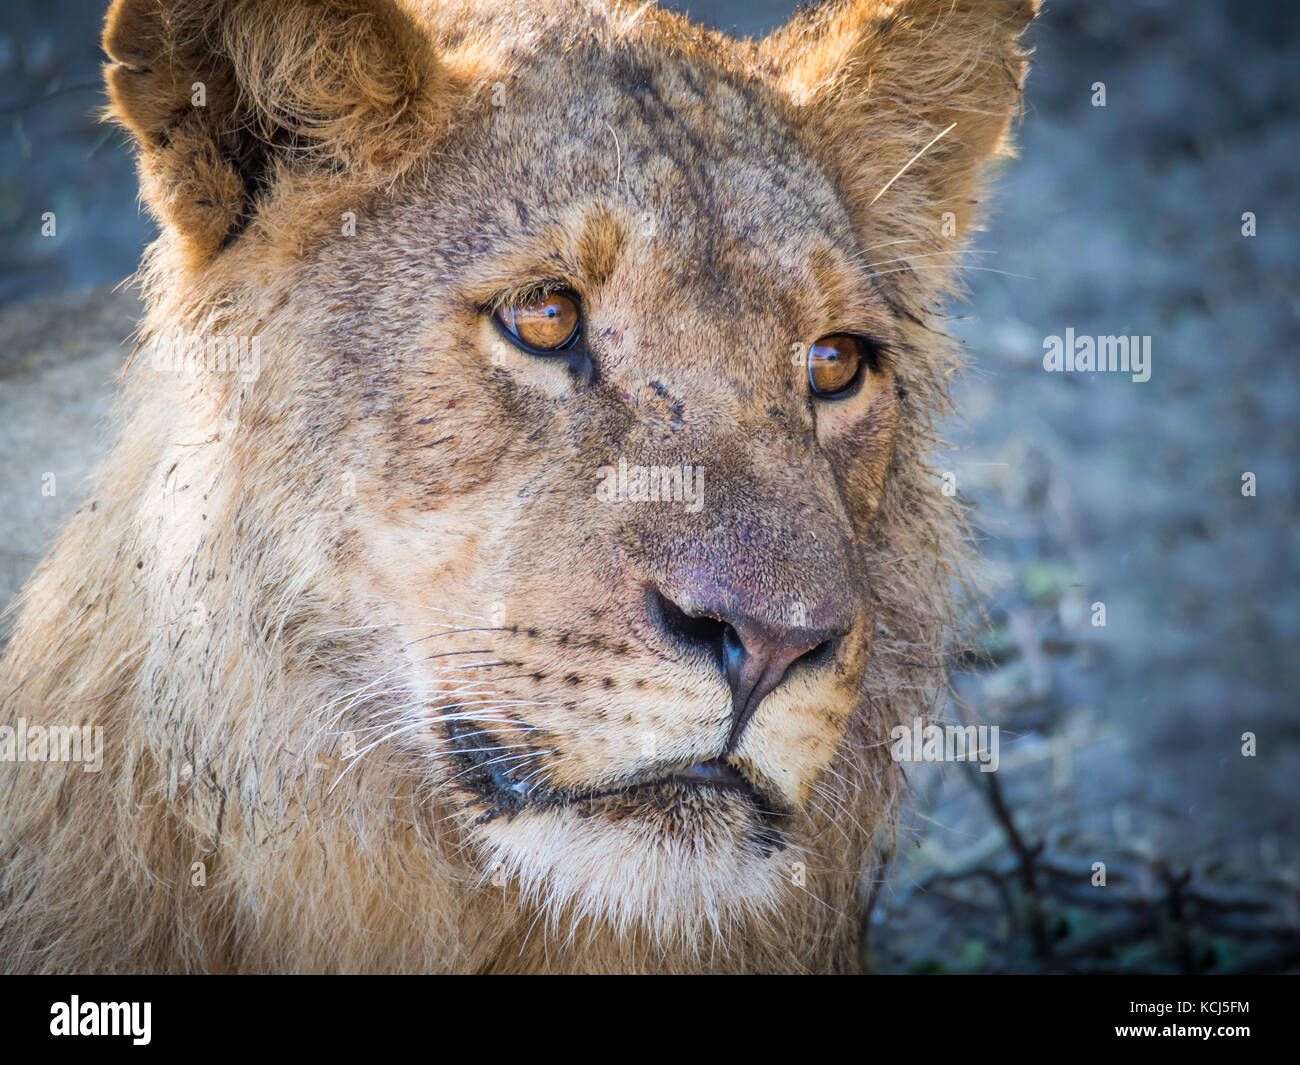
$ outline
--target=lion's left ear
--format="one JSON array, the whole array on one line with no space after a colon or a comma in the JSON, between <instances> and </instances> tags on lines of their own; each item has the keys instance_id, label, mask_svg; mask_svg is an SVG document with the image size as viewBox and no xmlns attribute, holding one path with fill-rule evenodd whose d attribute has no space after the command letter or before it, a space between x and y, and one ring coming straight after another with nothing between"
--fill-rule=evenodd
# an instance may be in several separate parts
<instances>
[{"instance_id":1,"label":"lion's left ear","mask_svg":"<svg viewBox=\"0 0 1300 1065\"><path fill-rule=\"evenodd\" d=\"M137 140L143 198L200 262L214 256L248 227L285 169L330 174L344 173L377 187L391 181L429 150L456 107L456 88L416 22L395 0L114 0L106 19L102 45L112 62L105 68L111 115Z\"/></svg>"},{"instance_id":2,"label":"lion's left ear","mask_svg":"<svg viewBox=\"0 0 1300 1065\"><path fill-rule=\"evenodd\" d=\"M804 11L760 44L760 57L838 163L842 185L857 208L887 211L895 204L884 197L906 195L935 209L958 212L977 195L980 165L1007 149L1006 135L1021 98L1028 59L1019 38L1037 12L1040 0L839 0ZM896 183L882 196L880 190L892 179Z\"/></svg>"}]
</instances>

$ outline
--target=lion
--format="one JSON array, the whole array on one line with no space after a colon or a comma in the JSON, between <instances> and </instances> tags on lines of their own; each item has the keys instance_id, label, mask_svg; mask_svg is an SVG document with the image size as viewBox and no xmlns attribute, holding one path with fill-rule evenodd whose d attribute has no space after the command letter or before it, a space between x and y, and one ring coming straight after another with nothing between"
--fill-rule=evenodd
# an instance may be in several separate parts
<instances>
[{"instance_id":1,"label":"lion","mask_svg":"<svg viewBox=\"0 0 1300 1065\"><path fill-rule=\"evenodd\" d=\"M902 773L888 755L888 728L935 706L969 539L932 466L959 352L943 331L943 298L958 289L960 253L978 223L983 183L1020 107L1035 0L841 0L804 9L764 40L736 40L645 3L596 0L403 4L383 0L114 0L103 31L110 116L135 140L144 201L161 226L139 274L146 312L119 388L116 437L82 505L20 595L0 678L0 960L21 972L831 972L857 969L862 894L894 824ZM102 764L12 754L36 725L102 735Z\"/></svg>"}]
</instances>

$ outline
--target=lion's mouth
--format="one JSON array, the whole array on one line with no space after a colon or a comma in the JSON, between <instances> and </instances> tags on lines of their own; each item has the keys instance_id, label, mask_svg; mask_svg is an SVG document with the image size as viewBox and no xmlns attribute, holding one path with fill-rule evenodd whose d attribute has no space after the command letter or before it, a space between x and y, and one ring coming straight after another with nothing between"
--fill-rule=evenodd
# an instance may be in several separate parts
<instances>
[{"instance_id":1,"label":"lion's mouth","mask_svg":"<svg viewBox=\"0 0 1300 1065\"><path fill-rule=\"evenodd\" d=\"M705 762L697 763L673 775L673 779L688 783L697 783L723 788L750 788L749 782L734 768L720 757Z\"/></svg>"},{"instance_id":2,"label":"lion's mouth","mask_svg":"<svg viewBox=\"0 0 1300 1065\"><path fill-rule=\"evenodd\" d=\"M719 757L667 772L650 773L611 788L587 793L582 797L587 801L633 795L639 792L683 790L712 790L737 792L752 800L760 809L768 809L771 805L760 790L727 761Z\"/></svg>"},{"instance_id":3,"label":"lion's mouth","mask_svg":"<svg viewBox=\"0 0 1300 1065\"><path fill-rule=\"evenodd\" d=\"M479 819L486 822L502 815L511 816L525 809L578 805L595 806L608 802L646 800L671 801L677 796L698 796L710 793L728 793L751 803L756 813L766 818L787 816L787 812L768 793L725 758L719 757L681 767L657 768L605 788L556 788L537 781L534 773L512 771L496 751L489 733L465 722L448 722L447 730L453 751L463 767L456 775L456 783L477 796L487 808Z\"/></svg>"}]
</instances>

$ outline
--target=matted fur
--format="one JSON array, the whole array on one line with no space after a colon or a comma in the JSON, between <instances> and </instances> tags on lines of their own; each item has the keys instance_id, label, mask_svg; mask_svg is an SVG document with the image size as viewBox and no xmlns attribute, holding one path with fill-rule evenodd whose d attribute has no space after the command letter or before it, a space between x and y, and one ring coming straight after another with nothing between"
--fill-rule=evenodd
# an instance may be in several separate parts
<instances>
[{"instance_id":1,"label":"matted fur","mask_svg":"<svg viewBox=\"0 0 1300 1065\"><path fill-rule=\"evenodd\" d=\"M164 227L141 272L148 311L120 390L118 440L94 477L93 491L24 590L0 675L0 721L103 726L104 771L59 764L0 765L0 968L19 971L800 971L853 969L862 878L895 804L899 772L885 754L889 726L927 712L940 694L952 583L964 556L961 518L929 464L958 356L941 329L940 307L977 214L979 168L1000 149L1019 100L1031 0L851 0L807 9L765 42L734 41L649 5L596 0L396 6L379 0L116 0L105 33L112 115L138 139L144 198ZM771 602L841 596L855 620L831 668L785 684L762 703L736 756L788 808L777 847L756 840L752 811L735 800L683 800L664 811L620 799L499 810L467 789L450 729L471 721L555 795L597 791L664 761L684 765L716 754L729 715L722 679L664 648L639 612L641 586L683 587L682 560L734 567ZM495 335L482 308L557 274L583 289L602 378L584 394L557 368L518 353ZM597 469L631 452L633 461L707 462L709 505L697 521L663 509L645 517L590 504ZM873 392L813 411L788 352L843 323L874 331L889 353ZM176 332L260 337L264 359L257 378L161 373L147 352Z\"/></svg>"}]
</instances>

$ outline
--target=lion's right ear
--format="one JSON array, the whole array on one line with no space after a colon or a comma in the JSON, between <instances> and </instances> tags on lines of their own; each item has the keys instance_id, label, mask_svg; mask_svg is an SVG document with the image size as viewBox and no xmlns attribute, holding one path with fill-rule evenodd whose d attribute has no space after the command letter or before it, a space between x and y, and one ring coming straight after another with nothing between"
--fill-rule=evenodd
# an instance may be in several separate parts
<instances>
[{"instance_id":1,"label":"lion's right ear","mask_svg":"<svg viewBox=\"0 0 1300 1065\"><path fill-rule=\"evenodd\" d=\"M213 255L246 228L283 167L347 174L377 186L396 178L448 123L455 99L451 81L428 41L392 0L114 0L107 16L102 45L112 62L105 68L111 114L137 141L143 195L153 212L201 257Z\"/></svg>"},{"instance_id":2,"label":"lion's right ear","mask_svg":"<svg viewBox=\"0 0 1300 1065\"><path fill-rule=\"evenodd\" d=\"M857 213L905 209L963 214L979 194L983 164L1008 148L1007 131L1019 107L1028 63L1021 36L1038 11L1040 0L831 0L807 7L760 44L760 58L794 102L843 177L846 196ZM889 188L894 194L878 209L874 205Z\"/></svg>"}]
</instances>

